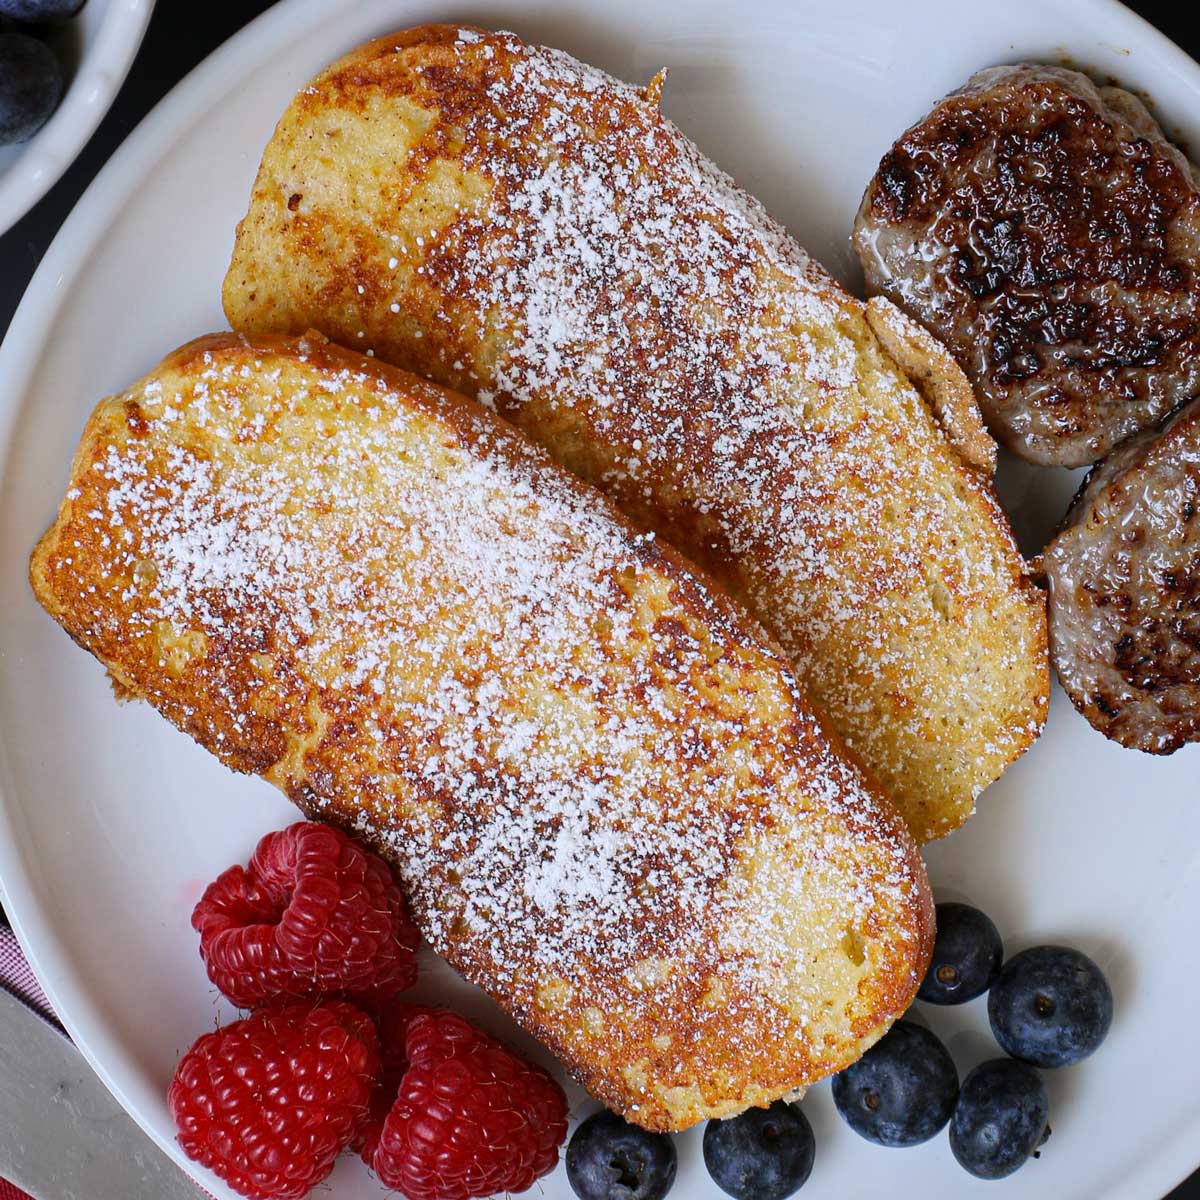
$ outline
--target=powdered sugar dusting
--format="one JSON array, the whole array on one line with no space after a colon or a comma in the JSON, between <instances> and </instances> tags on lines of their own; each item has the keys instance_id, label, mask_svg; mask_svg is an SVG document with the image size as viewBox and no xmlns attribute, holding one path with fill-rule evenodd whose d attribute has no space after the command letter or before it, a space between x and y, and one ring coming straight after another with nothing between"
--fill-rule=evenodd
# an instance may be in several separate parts
<instances>
[{"instance_id":1,"label":"powdered sugar dusting","mask_svg":"<svg viewBox=\"0 0 1200 1200\"><path fill-rule=\"evenodd\" d=\"M285 745L260 768L314 812L357 824L397 862L425 935L471 974L532 1003L521 987L561 979L606 1011L654 1003L653 964L665 957L686 963L698 989L710 973L766 998L791 974L792 1014L820 1013L830 979L813 964L889 912L903 944L918 883L908 842L887 829L857 771L833 753L787 671L768 647L744 648L745 630L723 604L667 569L651 535L635 535L497 423L451 426L438 416L438 398L414 383L416 403L344 361L323 370L240 347L207 352L188 376L111 401L105 435L80 478L56 569L87 617L75 634L125 671L142 669L141 690L215 750L254 755L252 716L283 726ZM786 851L780 877L768 888L749 870L762 838ZM627 973L649 962L651 975L634 988Z\"/></svg>"},{"instance_id":2,"label":"powdered sugar dusting","mask_svg":"<svg viewBox=\"0 0 1200 1200\"><path fill-rule=\"evenodd\" d=\"M406 163L397 163L403 210L397 215L396 182L385 170L378 205L336 212L332 220L353 225L354 245L380 244L379 269L405 250L378 308L347 295L344 312L330 297L356 275L311 260L310 241L287 242L306 268L276 283L303 319L342 341L361 328L377 352L479 396L617 499L624 509L719 575L783 644L821 704L923 834L943 833L966 817L974 795L1036 735L1045 702L1041 619L1020 585L1021 564L1001 513L975 484L963 488L953 456L916 394L882 356L855 302L770 217L661 115L647 94L552 49L525 45L509 34L401 50L388 77L388 97L407 89L432 122ZM440 160L472 177L452 211L426 216L424 183ZM294 148L286 156L298 189L322 191L321 167L296 164ZM271 298L272 281L247 275L246 289ZM255 197L275 198L291 189L273 181ZM1042 679L1024 694L1017 680Z\"/></svg>"},{"instance_id":3,"label":"powdered sugar dusting","mask_svg":"<svg viewBox=\"0 0 1200 1200\"><path fill-rule=\"evenodd\" d=\"M1001 714L956 736L944 764L969 776L969 801L1041 727L1036 696L1012 714L1002 710L1009 681L1041 656L1036 621L1025 621L1027 640L1012 639L995 602L1012 588L1019 561L1010 539L962 537L964 505L952 489L922 486L913 473L930 455L929 419L900 375L877 368L871 380L892 412L884 416L865 395L861 344L848 317L856 306L763 209L654 111L639 93L556 50L509 44L519 59L487 92L504 117L469 147L466 158L497 183L489 211L478 218L490 235L465 234L461 275L454 277L455 236L440 264L447 289L476 297L481 329L500 312L518 316L511 344L485 382L504 398L498 405L537 436L546 406L582 410L588 436L617 450L593 475L633 513L672 536L731 581L790 653L827 712L908 811L915 829L945 832L904 802L932 786L928 730L962 719L962 698ZM950 662L893 633L900 596L913 619L955 644ZM536 163L520 162L500 128L546 148ZM596 121L595 94L612 100L611 127ZM647 131L642 141L630 137L629 112L638 112ZM954 626L937 609L938 591L955 602ZM967 647L997 641L995 660L983 661ZM896 740L898 696L911 734ZM908 510L899 521L893 512L897 498Z\"/></svg>"}]
</instances>

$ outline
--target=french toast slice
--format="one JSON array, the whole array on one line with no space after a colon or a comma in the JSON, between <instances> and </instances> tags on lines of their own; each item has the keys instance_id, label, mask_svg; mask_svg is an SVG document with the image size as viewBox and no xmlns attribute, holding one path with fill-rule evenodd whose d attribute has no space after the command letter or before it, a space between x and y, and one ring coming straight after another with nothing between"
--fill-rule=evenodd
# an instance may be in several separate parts
<instances>
[{"instance_id":1,"label":"french toast slice","mask_svg":"<svg viewBox=\"0 0 1200 1200\"><path fill-rule=\"evenodd\" d=\"M146 700L234 769L263 775L306 812L364 838L396 866L427 941L551 1048L594 1094L638 1124L668 1130L770 1101L855 1059L910 1004L931 952L932 906L920 856L900 817L809 706L782 653L731 599L499 418L464 398L313 336L297 340L246 340L228 333L200 339L174 353L146 378L97 407L85 429L59 516L31 557L32 588L49 614L108 668L120 692Z\"/></svg>"},{"instance_id":2,"label":"french toast slice","mask_svg":"<svg viewBox=\"0 0 1200 1200\"><path fill-rule=\"evenodd\" d=\"M988 479L965 463L868 325L865 311L659 112L660 78L646 91L625 85L554 50L473 29L430 25L362 46L312 80L293 100L266 149L224 285L224 308L234 328L251 334L300 332L310 327L492 404L573 471L608 492L641 527L653 529L718 578L780 641L818 704L885 787L921 841L948 834L970 815L978 793L1035 740L1045 717L1049 685L1044 600L1029 579Z\"/></svg>"}]
</instances>

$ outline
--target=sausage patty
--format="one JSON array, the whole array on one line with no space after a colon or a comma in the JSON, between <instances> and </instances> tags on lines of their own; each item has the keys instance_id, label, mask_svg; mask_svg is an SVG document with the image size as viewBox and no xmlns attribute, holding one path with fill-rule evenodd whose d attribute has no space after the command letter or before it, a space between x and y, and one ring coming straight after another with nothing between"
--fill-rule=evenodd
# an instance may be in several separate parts
<instances>
[{"instance_id":1,"label":"sausage patty","mask_svg":"<svg viewBox=\"0 0 1200 1200\"><path fill-rule=\"evenodd\" d=\"M883 293L945 342L977 388L984 415L997 439L1024 458L1037 463L1076 466L1096 461L1123 439L1154 424L1200 388L1200 192L1194 167L1166 138L1139 100L1117 88L1097 88L1085 75L1058 67L1021 65L982 70L900 138L884 157L863 198L853 237L870 291Z\"/></svg>"},{"instance_id":2,"label":"sausage patty","mask_svg":"<svg viewBox=\"0 0 1200 1200\"><path fill-rule=\"evenodd\" d=\"M1094 727L1123 745L1152 753L1169 754L1188 741L1200 740L1200 405L1198 401L1181 410L1160 429L1145 431L1126 442L1090 474L1074 500L1062 528L1044 552L1044 566L1049 586L1051 656L1065 691Z\"/></svg>"}]
</instances>

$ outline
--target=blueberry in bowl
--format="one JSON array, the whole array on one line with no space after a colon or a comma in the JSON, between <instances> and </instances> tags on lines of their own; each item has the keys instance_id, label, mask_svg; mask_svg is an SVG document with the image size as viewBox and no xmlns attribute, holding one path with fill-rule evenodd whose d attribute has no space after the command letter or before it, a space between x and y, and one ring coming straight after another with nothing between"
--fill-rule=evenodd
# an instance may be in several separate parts
<instances>
[{"instance_id":1,"label":"blueberry in bowl","mask_svg":"<svg viewBox=\"0 0 1200 1200\"><path fill-rule=\"evenodd\" d=\"M950 1119L958 1094L958 1076L951 1057L942 1042L929 1030L902 1019L856 1062L832 1078L833 1099L840 1114L851 1128L868 1140L884 1146L901 1148L916 1145L933 1137Z\"/></svg>"},{"instance_id":2,"label":"blueberry in bowl","mask_svg":"<svg viewBox=\"0 0 1200 1200\"><path fill-rule=\"evenodd\" d=\"M676 1179L677 1159L674 1144L669 1136L644 1130L607 1111L600 1111L582 1122L571 1137L566 1154L566 1171L571 1188L580 1200L660 1200L668 1194Z\"/></svg>"},{"instance_id":3,"label":"blueberry in bowl","mask_svg":"<svg viewBox=\"0 0 1200 1200\"><path fill-rule=\"evenodd\" d=\"M1049 1104L1045 1085L1035 1070L1026 1064L1005 1058L987 1061L970 1072L964 1081L951 1121L949 1134L952 1153L962 1167L977 1178L991 1180L1007 1177L1020 1168L1031 1156L1035 1158L1050 1132L1048 1122Z\"/></svg>"},{"instance_id":4,"label":"blueberry in bowl","mask_svg":"<svg viewBox=\"0 0 1200 1200\"><path fill-rule=\"evenodd\" d=\"M978 909L966 904L947 902L936 905L936 939L930 965L918 992L919 999L938 1005L954 1005L964 1003L986 992L999 973L1002 961L1002 942L998 929L988 916Z\"/></svg>"},{"instance_id":5,"label":"blueberry in bowl","mask_svg":"<svg viewBox=\"0 0 1200 1200\"><path fill-rule=\"evenodd\" d=\"M778 1101L766 1108L752 1108L732 1118L708 1121L703 1138L703 1153L705 1164L714 1182L734 1200L785 1200L796 1193L810 1177L815 1155L815 1141L809 1121L798 1108L783 1101Z\"/></svg>"},{"instance_id":6,"label":"blueberry in bowl","mask_svg":"<svg viewBox=\"0 0 1200 1200\"><path fill-rule=\"evenodd\" d=\"M23 33L0 30L0 146L15 144L29 140L45 123L57 107L63 91L63 74L55 54L44 42Z\"/></svg>"},{"instance_id":7,"label":"blueberry in bowl","mask_svg":"<svg viewBox=\"0 0 1200 1200\"><path fill-rule=\"evenodd\" d=\"M0 0L0 41L7 43L0 53L0 183L0 235L28 212L73 162L109 108L129 70L154 7L152 0ZM24 81L18 89L12 62L16 53L9 38L32 38L45 44L40 52L24 47L21 70ZM37 79L31 94L27 85L28 61L36 54Z\"/></svg>"},{"instance_id":8,"label":"blueberry in bowl","mask_svg":"<svg viewBox=\"0 0 1200 1200\"><path fill-rule=\"evenodd\" d=\"M1087 955L1068 947L1048 945L1035 947L1019 953L1005 963L989 994L988 1013L993 1033L1002 1049L1011 1056L1041 1067L1060 1067L1077 1063L1094 1052L1105 1039L1113 1018L1113 995L1100 967Z\"/></svg>"},{"instance_id":9,"label":"blueberry in bowl","mask_svg":"<svg viewBox=\"0 0 1200 1200\"><path fill-rule=\"evenodd\" d=\"M0 0L0 20L7 19L24 23L54 23L71 19L77 15L83 7L85 0Z\"/></svg>"}]
</instances>

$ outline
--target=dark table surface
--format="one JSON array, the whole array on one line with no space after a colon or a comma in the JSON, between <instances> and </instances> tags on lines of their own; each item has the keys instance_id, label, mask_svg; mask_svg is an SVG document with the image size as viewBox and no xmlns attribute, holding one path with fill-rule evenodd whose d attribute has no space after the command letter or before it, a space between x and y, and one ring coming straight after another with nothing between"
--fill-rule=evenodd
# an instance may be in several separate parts
<instances>
[{"instance_id":1,"label":"dark table surface","mask_svg":"<svg viewBox=\"0 0 1200 1200\"><path fill-rule=\"evenodd\" d=\"M6 329L25 287L51 240L89 182L140 120L177 81L224 40L272 4L259 0L210 0L202 5L179 0L159 0L138 58L110 113L73 166L39 204L0 240L0 335ZM1193 22L1194 6L1173 1L1164 3L1130 3L1130 7L1148 18L1193 55L1200 59L1200 34ZM1168 1200L1200 1200L1200 1170L1171 1194Z\"/></svg>"}]
</instances>

